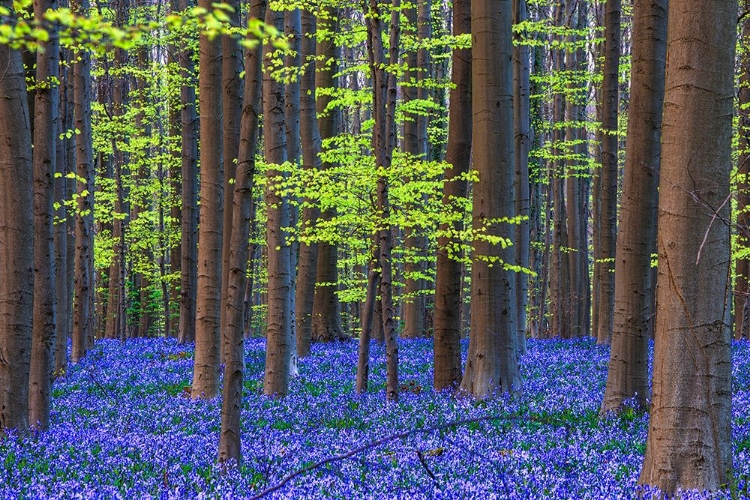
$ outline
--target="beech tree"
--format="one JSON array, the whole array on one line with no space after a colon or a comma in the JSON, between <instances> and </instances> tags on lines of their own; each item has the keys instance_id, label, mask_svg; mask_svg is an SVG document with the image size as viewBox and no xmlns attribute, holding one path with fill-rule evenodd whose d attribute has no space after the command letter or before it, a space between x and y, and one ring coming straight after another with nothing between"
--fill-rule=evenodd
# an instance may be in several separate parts
<instances>
[{"instance_id":1,"label":"beech tree","mask_svg":"<svg viewBox=\"0 0 750 500\"><path fill-rule=\"evenodd\" d=\"M718 0L708 4L689 0L670 0L668 13L667 54L662 140L662 155L659 190L657 302L652 399L645 458L639 482L655 486L672 495L678 488L712 490L728 487L732 481L731 406L731 332L725 323L730 279L729 179L731 165L734 63L736 36L737 6L736 0Z\"/></svg>"},{"instance_id":2,"label":"beech tree","mask_svg":"<svg viewBox=\"0 0 750 500\"><path fill-rule=\"evenodd\" d=\"M651 255L656 249L656 232L662 115L666 53L667 17L667 1L637 0L634 5L631 87L631 101L629 109L620 226L617 239L614 327L607 383L602 409L607 412L620 410L624 400L634 398L640 409L644 407L648 398L648 344L651 321L651 305L655 291L655 283L651 283Z\"/></svg>"},{"instance_id":3,"label":"beech tree","mask_svg":"<svg viewBox=\"0 0 750 500\"><path fill-rule=\"evenodd\" d=\"M474 236L472 260L471 301L471 332L466 370L459 389L477 398L487 398L498 392L512 392L521 388L516 345L517 332L516 327L515 274L505 266L515 264L515 250L506 242L511 241L516 227L510 223L515 213L514 166L512 55L512 0L473 0L471 7L472 54L472 142L473 164L478 176L472 187L472 225Z\"/></svg>"},{"instance_id":4,"label":"beech tree","mask_svg":"<svg viewBox=\"0 0 750 500\"><path fill-rule=\"evenodd\" d=\"M0 84L0 152L0 184L2 191L0 198L0 267L3 271L0 288L0 434L4 434L6 430L13 429L23 432L28 428L28 404L33 302L33 176L30 121L24 69L20 51L0 43L0 66L5 68ZM0 5L14 14L11 0L1 0Z\"/></svg>"}]
</instances>

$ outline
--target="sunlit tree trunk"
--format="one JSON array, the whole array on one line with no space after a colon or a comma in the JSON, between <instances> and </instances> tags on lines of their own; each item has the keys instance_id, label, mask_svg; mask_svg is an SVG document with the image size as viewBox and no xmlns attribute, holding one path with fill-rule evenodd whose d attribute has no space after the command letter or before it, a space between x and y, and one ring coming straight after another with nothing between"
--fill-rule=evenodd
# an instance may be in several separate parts
<instances>
[{"instance_id":1,"label":"sunlit tree trunk","mask_svg":"<svg viewBox=\"0 0 750 500\"><path fill-rule=\"evenodd\" d=\"M648 372L648 347L651 306L656 284L651 282L651 255L656 249L655 233L657 221L660 150L667 29L667 0L636 0L634 8L631 84L622 201L617 247L614 326L607 382L602 408L604 412L620 412L624 400L634 398L637 405L644 410L649 395Z\"/></svg>"},{"instance_id":2,"label":"sunlit tree trunk","mask_svg":"<svg viewBox=\"0 0 750 500\"><path fill-rule=\"evenodd\" d=\"M300 83L300 128L303 170L316 172L320 167L320 157L321 142L316 113L315 90L315 63L313 59L316 52L316 44L315 40L316 26L314 14L308 10L302 10L302 30L304 34L301 41L301 52L305 64ZM296 338L297 354L300 358L309 356L312 336L312 320L318 253L318 243L300 241L295 301ZM303 206L300 231L303 236L315 225L320 212L317 204L311 203Z\"/></svg>"},{"instance_id":3,"label":"sunlit tree trunk","mask_svg":"<svg viewBox=\"0 0 750 500\"><path fill-rule=\"evenodd\" d=\"M730 281L730 183L737 6L736 0L717 0L707 3L688 0L669 0L667 52L659 193L657 309L653 377L653 391L645 458L638 483L655 485L671 496L678 488L708 490L727 489L734 480L732 468L732 378L731 333L726 322Z\"/></svg>"},{"instance_id":4,"label":"sunlit tree trunk","mask_svg":"<svg viewBox=\"0 0 750 500\"><path fill-rule=\"evenodd\" d=\"M203 33L199 39L200 55L199 91L200 133L200 200L200 215L198 261L198 284L196 300L196 323L195 330L196 340L191 397L211 399L218 395L219 384L221 336L220 327L221 284L221 255L223 202L222 103L221 81L222 73L222 40L218 37L211 40ZM211 10L211 1L199 0L199 6Z\"/></svg>"},{"instance_id":5,"label":"sunlit tree trunk","mask_svg":"<svg viewBox=\"0 0 750 500\"><path fill-rule=\"evenodd\" d=\"M34 202L34 273L33 332L31 353L29 399L29 422L31 426L46 429L49 424L52 376L55 350L56 316L54 235L53 224L54 179L57 164L56 157L56 143L58 139L59 87L59 41L56 27L48 29L49 39L42 46L44 50L37 53L34 143L33 156ZM49 8L57 8L56 0L35 0L34 5L34 18L41 21Z\"/></svg>"},{"instance_id":6,"label":"sunlit tree trunk","mask_svg":"<svg viewBox=\"0 0 750 500\"><path fill-rule=\"evenodd\" d=\"M472 220L475 237L472 259L471 304L471 328L469 350L465 372L460 389L476 398L492 397L496 392L505 393L520 390L521 382L517 359L516 336L515 273L504 269L503 263L515 263L515 251L511 246L503 247L488 236L511 239L516 227L496 219L513 217L515 193L514 145L513 128L512 6L511 0L473 0L471 7L471 30L473 34L472 58L473 164L480 180L473 183Z\"/></svg>"},{"instance_id":7,"label":"sunlit tree trunk","mask_svg":"<svg viewBox=\"0 0 750 500\"><path fill-rule=\"evenodd\" d=\"M236 182L233 191L233 226L232 237L229 243L231 248L229 266L224 339L225 364L221 427L218 456L220 462L234 461L239 464L241 457L241 414L244 368L244 304L249 247L248 242L251 218L254 214L253 183L256 165L255 158L259 134L258 122L261 111L261 57L262 45L258 46L246 52L244 66L246 70L237 160ZM265 15L266 0L256 0L252 5L249 15L250 19L263 19Z\"/></svg>"},{"instance_id":8,"label":"sunlit tree trunk","mask_svg":"<svg viewBox=\"0 0 750 500\"><path fill-rule=\"evenodd\" d=\"M287 161L284 86L270 75L275 68L273 61L273 48L267 45L264 49L263 106L265 159L269 165L266 175L268 181L265 194L265 201L267 209L267 224L266 228L268 257L268 311L266 336L267 340L264 385L264 394L271 396L286 396L289 386L293 343L291 325L291 253L290 244L284 228L290 227L289 200L277 191L284 175L277 167ZM267 9L265 23L283 31L284 13Z\"/></svg>"},{"instance_id":9,"label":"sunlit tree trunk","mask_svg":"<svg viewBox=\"0 0 750 500\"><path fill-rule=\"evenodd\" d=\"M0 435L10 428L23 432L28 428L29 371L32 336L33 290L33 222L33 177L30 120L24 71L20 52L5 45L0 45L0 65L3 69L3 75L0 79L0 146L0 184L3 193L0 197L0 268L4 270L0 283ZM12 1L2 0L0 6L12 12Z\"/></svg>"},{"instance_id":10,"label":"sunlit tree trunk","mask_svg":"<svg viewBox=\"0 0 750 500\"><path fill-rule=\"evenodd\" d=\"M462 264L459 260L461 253L459 231L463 229L463 214L457 214L455 220L441 224L439 230L436 272L434 340L434 386L436 390L458 387L462 376L460 344L461 332ZM453 208L456 198L465 198L468 193L467 181L460 176L469 170L471 155L472 114L471 99L471 49L455 49L452 56L452 82L454 86L450 92L449 130L446 160L452 167L445 172L442 204ZM469 0L455 0L453 7L453 34L457 36L471 32L471 12Z\"/></svg>"},{"instance_id":11,"label":"sunlit tree trunk","mask_svg":"<svg viewBox=\"0 0 750 500\"><path fill-rule=\"evenodd\" d=\"M74 78L74 125L77 130L76 151L77 198L75 264L75 293L73 321L71 362L76 363L84 357L94 334L94 304L93 215L94 170L92 148L91 111L91 55L85 48L76 52L73 68ZM89 8L89 0L71 2L72 10L80 15L85 15Z\"/></svg>"}]
</instances>

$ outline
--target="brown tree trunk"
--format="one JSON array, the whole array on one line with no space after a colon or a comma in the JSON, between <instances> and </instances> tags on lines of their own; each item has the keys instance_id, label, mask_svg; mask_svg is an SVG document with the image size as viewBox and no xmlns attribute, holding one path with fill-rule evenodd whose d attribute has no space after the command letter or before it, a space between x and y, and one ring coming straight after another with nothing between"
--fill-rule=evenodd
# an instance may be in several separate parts
<instances>
[{"instance_id":1,"label":"brown tree trunk","mask_svg":"<svg viewBox=\"0 0 750 500\"><path fill-rule=\"evenodd\" d=\"M656 249L655 232L657 221L660 152L667 27L667 0L636 0L634 7L631 89L620 222L617 243L614 326L607 382L602 408L602 412L620 412L624 400L634 398L638 407L644 409L649 396L648 371L648 347L651 305L655 291L651 278L651 255Z\"/></svg>"},{"instance_id":2,"label":"brown tree trunk","mask_svg":"<svg viewBox=\"0 0 750 500\"><path fill-rule=\"evenodd\" d=\"M30 356L32 343L33 281L33 222L33 176L30 122L24 69L20 52L5 45L0 45L0 67L4 68L0 84L0 151L0 184L2 191L0 198L0 268L4 270L0 283L0 389L0 434L4 434L7 429L14 429L23 432L28 428L28 408ZM13 12L12 1L2 0L0 6Z\"/></svg>"},{"instance_id":3,"label":"brown tree trunk","mask_svg":"<svg viewBox=\"0 0 750 500\"><path fill-rule=\"evenodd\" d=\"M181 264L179 330L178 339L181 344L195 341L196 316L198 217L197 195L198 187L197 156L198 122L195 105L195 88L191 80L194 68L191 51L185 47L179 54L182 84L180 90L182 133L181 139L182 159L181 173L182 181L181 205L182 209L181 246L182 251ZM184 10L193 6L192 0L180 0L180 9Z\"/></svg>"},{"instance_id":4,"label":"brown tree trunk","mask_svg":"<svg viewBox=\"0 0 750 500\"><path fill-rule=\"evenodd\" d=\"M471 25L473 35L472 62L473 158L479 179L473 183L473 201L472 225L475 235L472 259L471 302L471 334L466 369L460 389L476 398L489 398L498 392L505 393L520 390L521 382L517 359L516 342L517 332L516 327L515 274L497 262L515 262L515 249L498 244L480 234L512 240L515 227L497 220L512 217L515 211L513 114L512 51L512 0L473 0L471 7Z\"/></svg>"},{"instance_id":5,"label":"brown tree trunk","mask_svg":"<svg viewBox=\"0 0 750 500\"><path fill-rule=\"evenodd\" d=\"M76 142L76 153L77 199L75 265L75 296L73 321L71 362L77 363L84 357L94 334L94 301L93 214L94 170L92 148L91 109L91 54L85 49L81 49L76 55L73 67L74 79L74 124L78 132ZM79 15L86 15L90 6L88 0L71 1L72 10Z\"/></svg>"},{"instance_id":6,"label":"brown tree trunk","mask_svg":"<svg viewBox=\"0 0 750 500\"><path fill-rule=\"evenodd\" d=\"M462 376L460 342L461 334L462 264L459 259L462 253L458 235L463 228L462 217L460 213L453 224L442 223L439 228L436 273L434 340L434 388L438 390L457 387ZM466 198L468 191L467 181L460 177L469 170L471 155L472 114L471 101L471 49L455 49L452 56L452 88L450 92L449 130L446 160L452 167L445 172L442 204L447 207L455 206L455 198ZM470 0L455 0L453 7L453 34L457 36L471 32Z\"/></svg>"},{"instance_id":7,"label":"brown tree trunk","mask_svg":"<svg viewBox=\"0 0 750 500\"><path fill-rule=\"evenodd\" d=\"M316 27L314 14L308 10L302 10L302 31L306 34L301 41L301 52L306 61L300 84L300 127L303 170L314 171L320 168L320 157L321 141L316 114L315 91L315 64L313 57L316 52L315 34ZM310 242L300 241L295 302L296 337L297 354L300 358L309 356L312 336L312 319L316 277L318 252L318 242ZM316 223L320 211L316 204L308 203L303 206L300 233L304 236Z\"/></svg>"},{"instance_id":8,"label":"brown tree trunk","mask_svg":"<svg viewBox=\"0 0 750 500\"><path fill-rule=\"evenodd\" d=\"M362 316L361 327L361 331L358 348L358 359L356 385L356 393L361 394L367 391L369 373L370 345L372 336L373 322L378 290L380 279L376 260L372 259L369 266L366 299Z\"/></svg>"},{"instance_id":9,"label":"brown tree trunk","mask_svg":"<svg viewBox=\"0 0 750 500\"><path fill-rule=\"evenodd\" d=\"M646 453L639 483L657 486L671 496L678 488L708 490L728 488L733 480L732 462L731 401L731 333L725 322L730 282L730 203L729 180L732 148L733 72L735 57L737 6L736 0L719 0L701 4L688 0L669 0L661 169L659 190L657 315L654 356L653 389Z\"/></svg>"},{"instance_id":10,"label":"brown tree trunk","mask_svg":"<svg viewBox=\"0 0 750 500\"><path fill-rule=\"evenodd\" d=\"M617 212L618 150L618 141L619 73L621 0L606 0L605 15L604 70L602 89L602 132L601 149L602 159L600 191L594 195L599 196L599 255L597 259L601 266L599 276L597 324L597 344L610 344L613 327L615 284L614 263L616 246Z\"/></svg>"},{"instance_id":11,"label":"brown tree trunk","mask_svg":"<svg viewBox=\"0 0 750 500\"><path fill-rule=\"evenodd\" d=\"M244 368L244 300L246 292L249 230L251 226L251 218L254 214L253 183L256 165L255 158L259 134L258 123L261 112L260 105L262 75L261 64L261 45L246 52L244 66L246 70L237 160L237 176L233 191L233 226L232 237L229 243L231 250L230 254L225 318L226 322L223 339L224 343L225 363L221 427L218 456L219 462L233 461L238 465L241 459L240 429ZM264 19L266 7L266 0L258 0L252 3L249 19Z\"/></svg>"},{"instance_id":12,"label":"brown tree trunk","mask_svg":"<svg viewBox=\"0 0 750 500\"><path fill-rule=\"evenodd\" d=\"M207 35L202 34L199 41L200 51L199 95L200 127L200 163L201 167L200 190L200 216L198 258L198 277L196 301L196 324L195 328L196 342L191 396L195 398L213 399L218 395L219 387L221 336L220 327L221 287L221 258L223 199L222 106L221 78L222 74L222 38L209 39ZM199 7L211 9L211 0L199 0Z\"/></svg>"},{"instance_id":13,"label":"brown tree trunk","mask_svg":"<svg viewBox=\"0 0 750 500\"><path fill-rule=\"evenodd\" d=\"M318 341L344 340L346 336L341 328L339 300L336 294L338 278L338 270L337 245L327 241L320 241L318 245L317 267L312 318L312 339ZM338 87L338 62L340 58L340 50L335 43L335 34L338 30L337 9L328 7L322 10L318 18L318 31L327 34L325 39L319 37L316 50L318 58L315 83L316 89L334 89ZM325 94L317 96L316 105L320 136L323 141L337 135L340 119L340 109L327 110L328 105L334 99L332 95ZM324 223L331 220L335 214L331 207L320 212L320 222ZM323 163L321 169L331 168L329 163Z\"/></svg>"},{"instance_id":14,"label":"brown tree trunk","mask_svg":"<svg viewBox=\"0 0 750 500\"><path fill-rule=\"evenodd\" d=\"M277 81L271 76L274 48L267 45L264 49L263 105L265 158L269 165L266 176L268 180L265 195L265 201L267 209L268 288L268 311L266 336L267 340L264 385L264 394L270 396L284 397L288 391L291 374L292 349L293 345L291 325L291 252L289 240L284 230L290 225L289 203L286 196L281 196L278 191L283 174L277 167L287 161L285 114L285 96L283 84ZM283 31L284 13L267 9L265 23Z\"/></svg>"},{"instance_id":15,"label":"brown tree trunk","mask_svg":"<svg viewBox=\"0 0 750 500\"><path fill-rule=\"evenodd\" d=\"M34 273L33 332L31 353L29 399L29 422L31 426L46 429L49 423L52 375L54 362L56 325L55 266L53 219L54 181L56 166L56 148L59 105L59 41L56 27L48 28L49 40L43 43L44 52L37 52L36 74L35 117L33 160L34 194ZM56 0L37 0L34 4L34 18L41 21L47 9L57 8Z\"/></svg>"}]
</instances>

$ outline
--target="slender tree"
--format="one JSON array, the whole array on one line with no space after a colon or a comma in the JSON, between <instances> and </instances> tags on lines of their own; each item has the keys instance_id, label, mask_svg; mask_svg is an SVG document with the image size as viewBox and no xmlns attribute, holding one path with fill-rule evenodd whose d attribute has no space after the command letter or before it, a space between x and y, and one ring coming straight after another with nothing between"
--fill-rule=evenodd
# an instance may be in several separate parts
<instances>
[{"instance_id":1,"label":"slender tree","mask_svg":"<svg viewBox=\"0 0 750 500\"><path fill-rule=\"evenodd\" d=\"M211 399L218 395L219 383L221 338L220 326L221 284L221 254L223 201L222 106L221 80L222 74L222 40L218 37L210 39L207 34L200 34L200 62L199 83L200 91L200 164L201 168L200 187L200 216L198 258L198 285L196 299L196 324L195 328L196 342L191 397ZM211 9L212 1L200 0L199 7Z\"/></svg>"},{"instance_id":2,"label":"slender tree","mask_svg":"<svg viewBox=\"0 0 750 500\"><path fill-rule=\"evenodd\" d=\"M219 447L219 462L241 461L240 419L241 413L244 370L245 366L243 312L249 249L248 241L253 207L253 182L256 165L255 160L259 131L258 124L261 111L261 56L262 46L260 45L246 51L244 65L246 69L237 166L237 176L233 192L233 226L229 264L227 301L225 314L226 324L224 336L225 365L221 428ZM263 19L265 15L266 0L256 0L251 6L249 19Z\"/></svg>"},{"instance_id":3,"label":"slender tree","mask_svg":"<svg viewBox=\"0 0 750 500\"><path fill-rule=\"evenodd\" d=\"M516 261L513 247L497 244L496 238L512 239L514 227L503 220L514 215L514 159L512 60L512 0L473 0L471 7L471 25L473 37L472 58L473 161L479 180L474 182L472 224L474 235L474 251L472 257L471 306L471 334L466 369L460 389L477 398L491 397L495 392L510 392L520 389L521 384L516 347L515 274L503 267Z\"/></svg>"},{"instance_id":4,"label":"slender tree","mask_svg":"<svg viewBox=\"0 0 750 500\"><path fill-rule=\"evenodd\" d=\"M688 0L669 0L667 54L659 192L657 301L652 398L646 453L639 482L656 486L667 494L674 494L678 488L712 490L728 487L732 481L731 404L732 384L731 333L725 321L730 281L729 179L731 164L737 0L717 0L707 4Z\"/></svg>"},{"instance_id":5,"label":"slender tree","mask_svg":"<svg viewBox=\"0 0 750 500\"><path fill-rule=\"evenodd\" d=\"M33 153L34 201L34 305L33 336L31 354L29 400L29 423L45 430L49 424L52 376L55 351L56 315L54 236L53 223L54 180L56 165L56 148L59 105L59 40L56 28L52 26L48 31L49 38L42 46L45 50L37 52L36 73L34 146ZM57 8L56 0L36 0L33 6L35 19L43 21L46 10Z\"/></svg>"},{"instance_id":6,"label":"slender tree","mask_svg":"<svg viewBox=\"0 0 750 500\"><path fill-rule=\"evenodd\" d=\"M10 428L23 432L28 428L28 404L33 302L33 177L30 120L24 70L20 51L0 43L0 67L4 68L3 75L0 79L0 146L0 184L4 193L0 197L0 269L4 270L0 284L0 375L0 435ZM0 5L13 13L13 3L9 0L1 0Z\"/></svg>"},{"instance_id":7,"label":"slender tree","mask_svg":"<svg viewBox=\"0 0 750 500\"><path fill-rule=\"evenodd\" d=\"M655 291L655 283L651 283L651 255L656 249L656 236L660 151L667 27L667 0L636 0L634 5L632 63L629 112L620 225L617 242L614 326L607 383L602 409L606 412L619 412L625 399L635 398L638 406L644 409L648 398L648 347L651 305Z\"/></svg>"},{"instance_id":8,"label":"slender tree","mask_svg":"<svg viewBox=\"0 0 750 500\"><path fill-rule=\"evenodd\" d=\"M436 390L457 387L462 379L460 345L461 331L462 265L459 259L461 254L459 234L463 227L462 219L458 217L451 221L441 223L439 229L436 274L434 339L434 386ZM463 176L469 169L471 157L471 136L472 132L471 115L471 48L454 50L452 57L452 88L450 92L449 129L446 160L452 167L445 172L442 204L448 207L453 206L458 199L466 198L468 191L467 182ZM458 36L471 32L471 8L469 0L455 0L453 6L453 35Z\"/></svg>"}]
</instances>

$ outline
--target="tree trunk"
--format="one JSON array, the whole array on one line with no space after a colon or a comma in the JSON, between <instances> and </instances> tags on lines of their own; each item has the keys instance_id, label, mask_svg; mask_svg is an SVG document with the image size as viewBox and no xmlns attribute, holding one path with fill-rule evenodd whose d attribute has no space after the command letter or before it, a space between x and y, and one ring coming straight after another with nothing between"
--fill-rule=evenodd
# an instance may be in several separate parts
<instances>
[{"instance_id":1,"label":"tree trunk","mask_svg":"<svg viewBox=\"0 0 750 500\"><path fill-rule=\"evenodd\" d=\"M498 244L487 237L496 237L511 240L516 226L497 221L501 218L511 218L515 213L512 60L512 0L473 0L471 8L472 57L473 161L479 180L474 182L472 224L474 232L474 252L472 256L471 307L471 335L466 369L460 389L476 398L489 398L497 392L506 393L519 390L521 385L516 346L515 273L504 269L503 263L514 263L515 251L512 247Z\"/></svg>"},{"instance_id":2,"label":"tree trunk","mask_svg":"<svg viewBox=\"0 0 750 500\"><path fill-rule=\"evenodd\" d=\"M619 72L621 0L606 0L605 15L604 72L602 88L602 136L601 145L602 163L599 197L599 255L597 259L600 263L598 308L597 331L597 344L610 344L613 326L615 283L614 265L616 245L617 213L618 143Z\"/></svg>"},{"instance_id":3,"label":"tree trunk","mask_svg":"<svg viewBox=\"0 0 750 500\"><path fill-rule=\"evenodd\" d=\"M194 67L191 50L185 48L179 52L180 74L182 83L180 91L182 132L181 136L182 162L181 168L182 186L181 201L182 211L181 244L180 308L178 341L182 344L195 341L196 314L197 272L198 214L197 196L198 184L197 159L198 119L196 115L195 100L195 88L192 82ZM180 0L180 9L185 10L193 6L193 0Z\"/></svg>"},{"instance_id":4,"label":"tree trunk","mask_svg":"<svg viewBox=\"0 0 750 500\"><path fill-rule=\"evenodd\" d=\"M0 45L0 67L4 68L0 84L0 145L0 184L3 193L0 197L0 267L3 271L3 276L0 280L0 389L0 435L10 428L23 433L28 427L29 376L32 341L33 283L33 222L33 177L30 120L24 71L20 52L5 45ZM12 1L2 0L0 6L13 12Z\"/></svg>"},{"instance_id":5,"label":"tree trunk","mask_svg":"<svg viewBox=\"0 0 750 500\"><path fill-rule=\"evenodd\" d=\"M44 52L37 52L36 76L35 117L33 160L34 194L34 265L33 331L31 354L29 398L29 422L31 426L46 429L49 423L52 375L54 362L56 325L55 264L53 220L54 182L56 166L56 148L59 105L59 41L56 28L48 29L49 40L43 43ZM47 9L57 8L56 0L37 0L34 4L34 18L41 21Z\"/></svg>"},{"instance_id":6,"label":"tree trunk","mask_svg":"<svg viewBox=\"0 0 750 500\"><path fill-rule=\"evenodd\" d=\"M460 342L461 334L462 264L459 260L462 254L459 235L463 228L463 214L458 214L453 223L442 223L439 228L436 273L434 340L434 388L438 390L457 387L462 376ZM455 206L456 198L466 198L468 193L467 181L460 177L469 170L471 158L471 136L472 132L471 117L471 49L455 49L452 56L452 82L454 86L450 92L449 129L446 160L452 167L445 172L445 177L442 204L447 207ZM453 34L457 36L471 32L470 0L455 0L453 7Z\"/></svg>"},{"instance_id":7,"label":"tree trunk","mask_svg":"<svg viewBox=\"0 0 750 500\"><path fill-rule=\"evenodd\" d=\"M224 348L225 362L221 427L218 457L220 462L234 461L238 465L241 460L241 412L244 369L244 304L249 247L248 243L251 218L254 214L253 181L256 167L255 160L259 133L258 124L260 114L261 80L261 57L262 45L258 46L246 52L244 65L246 70L237 160L237 176L233 191L233 229L231 237L226 309L225 314ZM264 19L266 7L266 0L256 0L251 7L249 19Z\"/></svg>"},{"instance_id":8,"label":"tree trunk","mask_svg":"<svg viewBox=\"0 0 750 500\"><path fill-rule=\"evenodd\" d=\"M634 8L631 89L620 222L617 243L614 326L607 382L602 408L602 412L620 412L624 400L634 398L637 406L644 410L649 395L648 372L648 347L651 305L655 291L651 278L651 254L656 249L655 232L657 221L660 152L667 28L667 0L636 0Z\"/></svg>"},{"instance_id":9,"label":"tree trunk","mask_svg":"<svg viewBox=\"0 0 750 500\"><path fill-rule=\"evenodd\" d=\"M73 67L74 79L74 119L75 127L78 131L76 143L77 209L76 219L75 276L74 282L75 290L71 361L76 364L84 357L94 334L94 299L93 216L94 170L92 148L91 109L91 54L85 49L81 49L76 55ZM71 3L72 10L78 15L85 16L89 9L89 0L77 0Z\"/></svg>"},{"instance_id":10,"label":"tree trunk","mask_svg":"<svg viewBox=\"0 0 750 500\"><path fill-rule=\"evenodd\" d=\"M196 302L195 351L192 390L191 394L193 398L213 399L218 395L219 389L221 336L220 327L221 285L221 257L223 200L222 105L221 79L222 75L222 42L220 37L209 40L208 36L202 34L199 41L200 51L199 95L200 127L200 163L201 167L200 188L200 216L198 258L198 276ZM212 5L209 0L199 0L199 6L210 10Z\"/></svg>"},{"instance_id":11,"label":"tree trunk","mask_svg":"<svg viewBox=\"0 0 750 500\"><path fill-rule=\"evenodd\" d=\"M366 300L362 317L361 327L361 331L358 348L358 359L356 385L356 391L359 395L367 391L369 372L370 346L372 335L373 321L376 301L380 278L377 268L377 263L374 258L370 263L368 277Z\"/></svg>"},{"instance_id":12,"label":"tree trunk","mask_svg":"<svg viewBox=\"0 0 750 500\"><path fill-rule=\"evenodd\" d=\"M312 339L318 341L344 340L346 336L341 328L339 300L336 294L338 278L337 245L327 241L320 241L318 245L318 254L312 320ZM340 58L340 50L335 43L335 34L338 30L337 9L328 7L322 10L318 19L318 31L327 35L325 39L318 38L316 51L318 58L318 64L315 82L316 89L338 89L338 62ZM340 119L340 112L338 108L326 110L333 98L330 93L317 96L316 105L320 135L323 141L334 137L338 131ZM335 214L331 207L322 211L320 215L321 224L330 221ZM321 169L331 168L329 163L323 163Z\"/></svg>"},{"instance_id":13,"label":"tree trunk","mask_svg":"<svg viewBox=\"0 0 750 500\"><path fill-rule=\"evenodd\" d=\"M281 397L287 395L291 373L292 349L293 345L291 325L291 249L285 230L290 225L289 203L287 198L279 193L279 185L283 180L283 174L277 167L287 161L286 138L284 85L271 76L274 48L268 45L264 49L265 70L263 80L263 102L265 158L269 165L266 176L268 180L265 195L267 211L268 285L268 310L266 340L267 338L264 390L264 395ZM282 31L284 24L284 13L267 9L265 23Z\"/></svg>"},{"instance_id":14,"label":"tree trunk","mask_svg":"<svg viewBox=\"0 0 750 500\"><path fill-rule=\"evenodd\" d=\"M316 52L315 34L316 27L314 14L308 10L302 10L302 30L305 34L301 41L301 52L306 61L300 83L300 127L303 170L314 171L320 169L320 159L321 141L316 114L315 91L315 63L313 58ZM295 303L296 336L297 354L300 358L309 356L312 336L312 319L318 255L318 242L310 242L300 241ZM320 212L318 206L308 201L303 207L300 233L303 237L315 224Z\"/></svg>"},{"instance_id":15,"label":"tree trunk","mask_svg":"<svg viewBox=\"0 0 750 500\"><path fill-rule=\"evenodd\" d=\"M671 496L678 489L716 490L729 487L733 480L731 430L731 333L725 322L730 272L730 202L729 181L732 145L733 84L736 36L737 4L736 0L719 0L700 4L687 0L670 0L669 5L661 168L659 189L657 314L654 356L653 389L646 453L639 483L655 485Z\"/></svg>"}]
</instances>

